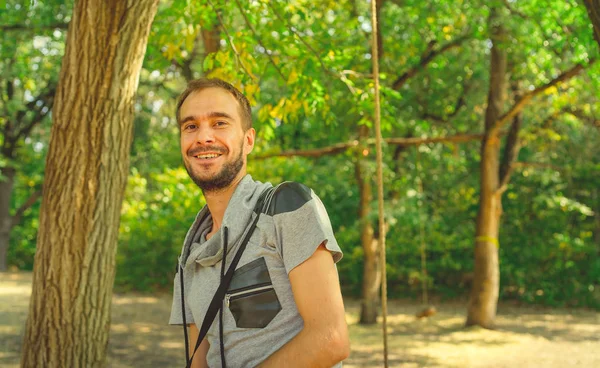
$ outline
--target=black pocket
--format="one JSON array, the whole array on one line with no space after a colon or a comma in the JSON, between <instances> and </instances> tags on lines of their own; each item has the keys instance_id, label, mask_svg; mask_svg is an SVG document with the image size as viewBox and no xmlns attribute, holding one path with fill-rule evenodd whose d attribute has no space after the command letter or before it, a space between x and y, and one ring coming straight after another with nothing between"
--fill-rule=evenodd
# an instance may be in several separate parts
<instances>
[{"instance_id":1,"label":"black pocket","mask_svg":"<svg viewBox=\"0 0 600 368\"><path fill-rule=\"evenodd\" d=\"M282 308L272 284L264 258L260 258L241 267L235 271L229 290L225 297L227 306L228 306L236 322L236 326L240 328L262 328L266 327Z\"/></svg>"}]
</instances>

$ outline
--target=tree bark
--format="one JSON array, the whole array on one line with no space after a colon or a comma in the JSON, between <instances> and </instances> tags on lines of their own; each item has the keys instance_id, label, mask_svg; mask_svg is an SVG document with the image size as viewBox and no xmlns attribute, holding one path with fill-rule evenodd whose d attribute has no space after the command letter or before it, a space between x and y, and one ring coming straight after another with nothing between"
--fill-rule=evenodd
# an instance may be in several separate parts
<instances>
[{"instance_id":1,"label":"tree bark","mask_svg":"<svg viewBox=\"0 0 600 368\"><path fill-rule=\"evenodd\" d=\"M133 103L151 24L157 9L158 0L78 0L74 8L54 106L52 131L46 163L44 189L34 268L32 293L22 352L21 367L103 367L105 359L110 325L110 309L115 269L115 256L121 205L127 178L133 122Z\"/></svg>"},{"instance_id":2,"label":"tree bark","mask_svg":"<svg viewBox=\"0 0 600 368\"><path fill-rule=\"evenodd\" d=\"M370 207L372 200L372 187L371 178L366 172L366 161L361 150L358 151L355 166L355 174L359 189L359 220L361 244L364 252L363 261L363 274L360 317L359 324L372 324L376 323L380 299L381 273L378 242L374 235L374 228L370 219ZM364 139L368 136L368 128L364 126L359 127L360 137Z\"/></svg>"},{"instance_id":3,"label":"tree bark","mask_svg":"<svg viewBox=\"0 0 600 368\"><path fill-rule=\"evenodd\" d=\"M0 183L0 271L7 271L7 256L10 239L10 233L12 226L12 217L10 214L10 202L14 183L14 179L16 172L14 168L5 168L1 170L4 177Z\"/></svg>"},{"instance_id":4,"label":"tree bark","mask_svg":"<svg viewBox=\"0 0 600 368\"><path fill-rule=\"evenodd\" d=\"M506 85L507 54L504 43L506 34L497 10L492 9L489 20L493 45L491 50L490 81L488 96L488 104L485 116L485 131L481 149L480 176L480 192L479 207L476 225L474 277L470 295L466 325L477 325L487 328L493 328L496 312L499 290L499 280L498 239L500 219L502 213L501 194L498 190L500 181L500 162L499 158L500 138L496 123L500 116L505 101Z\"/></svg>"}]
</instances>

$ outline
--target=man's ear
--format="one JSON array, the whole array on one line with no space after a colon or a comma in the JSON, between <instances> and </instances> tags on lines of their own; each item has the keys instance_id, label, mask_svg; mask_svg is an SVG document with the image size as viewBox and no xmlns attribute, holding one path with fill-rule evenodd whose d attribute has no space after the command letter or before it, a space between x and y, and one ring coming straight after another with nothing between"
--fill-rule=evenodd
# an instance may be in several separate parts
<instances>
[{"instance_id":1,"label":"man's ear","mask_svg":"<svg viewBox=\"0 0 600 368\"><path fill-rule=\"evenodd\" d=\"M244 139L244 154L248 155L253 149L254 145L256 132L254 128L250 128L243 134L245 134Z\"/></svg>"}]
</instances>

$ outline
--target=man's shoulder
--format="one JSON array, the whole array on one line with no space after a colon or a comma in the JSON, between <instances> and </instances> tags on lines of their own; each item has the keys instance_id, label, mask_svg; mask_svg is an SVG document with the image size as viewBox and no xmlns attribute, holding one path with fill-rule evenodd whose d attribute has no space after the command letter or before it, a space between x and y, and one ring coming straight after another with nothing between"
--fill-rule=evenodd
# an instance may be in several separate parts
<instances>
[{"instance_id":1,"label":"man's shoulder","mask_svg":"<svg viewBox=\"0 0 600 368\"><path fill-rule=\"evenodd\" d=\"M312 200L312 192L309 187L301 183L289 181L286 181L275 187L273 193L267 213L272 216L295 211L303 206L307 203Z\"/></svg>"}]
</instances>

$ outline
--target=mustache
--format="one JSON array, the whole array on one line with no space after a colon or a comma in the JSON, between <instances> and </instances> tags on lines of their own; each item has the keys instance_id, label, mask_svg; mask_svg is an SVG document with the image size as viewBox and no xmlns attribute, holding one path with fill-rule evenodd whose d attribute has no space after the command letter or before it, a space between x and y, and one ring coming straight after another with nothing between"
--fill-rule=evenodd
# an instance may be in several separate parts
<instances>
[{"instance_id":1,"label":"mustache","mask_svg":"<svg viewBox=\"0 0 600 368\"><path fill-rule=\"evenodd\" d=\"M226 149L221 147L215 146L207 146L203 147L199 147L192 149L188 151L188 155L193 156L207 152L215 152L220 154L224 154L228 151Z\"/></svg>"}]
</instances>

